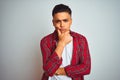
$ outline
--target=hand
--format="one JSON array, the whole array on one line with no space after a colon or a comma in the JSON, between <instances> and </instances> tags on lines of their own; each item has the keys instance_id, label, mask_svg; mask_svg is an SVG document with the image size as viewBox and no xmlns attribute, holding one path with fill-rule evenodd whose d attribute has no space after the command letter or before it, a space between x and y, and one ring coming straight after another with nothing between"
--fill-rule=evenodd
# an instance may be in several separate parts
<instances>
[{"instance_id":1,"label":"hand","mask_svg":"<svg viewBox=\"0 0 120 80\"><path fill-rule=\"evenodd\" d=\"M61 42L64 46L70 42L71 42L72 39L70 35L70 31L67 31L63 33L62 34L60 30L56 30L58 31L59 42Z\"/></svg>"},{"instance_id":2,"label":"hand","mask_svg":"<svg viewBox=\"0 0 120 80\"><path fill-rule=\"evenodd\" d=\"M58 68L58 69L55 73L55 75L66 75L65 69L63 68Z\"/></svg>"},{"instance_id":3,"label":"hand","mask_svg":"<svg viewBox=\"0 0 120 80\"><path fill-rule=\"evenodd\" d=\"M57 54L59 58L60 59L61 59L63 50L66 44L68 44L72 39L72 38L69 33L69 31L67 31L63 33L62 34L60 30L58 30L58 34L59 40L56 48L55 51Z\"/></svg>"}]
</instances>

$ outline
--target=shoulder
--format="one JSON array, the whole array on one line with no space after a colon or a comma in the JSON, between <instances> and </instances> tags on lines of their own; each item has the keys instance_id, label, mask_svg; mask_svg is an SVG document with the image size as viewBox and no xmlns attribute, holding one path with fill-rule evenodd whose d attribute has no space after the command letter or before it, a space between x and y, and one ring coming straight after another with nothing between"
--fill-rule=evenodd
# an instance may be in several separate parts
<instances>
[{"instance_id":1,"label":"shoulder","mask_svg":"<svg viewBox=\"0 0 120 80\"><path fill-rule=\"evenodd\" d=\"M73 36L74 37L78 39L79 40L86 40L86 37L83 35L79 33L75 32L72 31L71 33Z\"/></svg>"},{"instance_id":2,"label":"shoulder","mask_svg":"<svg viewBox=\"0 0 120 80\"><path fill-rule=\"evenodd\" d=\"M88 43L87 38L83 35L79 33L75 32L71 32L73 33L73 36L76 42L77 41L80 45L84 44L82 45L87 45Z\"/></svg>"},{"instance_id":3,"label":"shoulder","mask_svg":"<svg viewBox=\"0 0 120 80\"><path fill-rule=\"evenodd\" d=\"M51 33L47 35L42 38L40 42L43 43L47 43L45 42L51 41L52 37L53 37L53 33Z\"/></svg>"}]
</instances>

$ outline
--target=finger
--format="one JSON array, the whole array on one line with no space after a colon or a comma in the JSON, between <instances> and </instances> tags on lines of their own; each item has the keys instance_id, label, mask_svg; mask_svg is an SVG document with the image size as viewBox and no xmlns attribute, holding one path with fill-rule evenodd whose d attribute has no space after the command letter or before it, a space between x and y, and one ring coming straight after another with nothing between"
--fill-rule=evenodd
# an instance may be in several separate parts
<instances>
[{"instance_id":1,"label":"finger","mask_svg":"<svg viewBox=\"0 0 120 80\"><path fill-rule=\"evenodd\" d=\"M59 68L55 73L55 75L59 75L60 73L59 72Z\"/></svg>"},{"instance_id":2,"label":"finger","mask_svg":"<svg viewBox=\"0 0 120 80\"><path fill-rule=\"evenodd\" d=\"M66 31L65 34L69 34L70 32L71 31Z\"/></svg>"},{"instance_id":3,"label":"finger","mask_svg":"<svg viewBox=\"0 0 120 80\"><path fill-rule=\"evenodd\" d=\"M61 35L61 32L58 28L57 33L58 31L58 36Z\"/></svg>"},{"instance_id":4,"label":"finger","mask_svg":"<svg viewBox=\"0 0 120 80\"><path fill-rule=\"evenodd\" d=\"M56 76L60 75L60 73L55 73Z\"/></svg>"}]
</instances>

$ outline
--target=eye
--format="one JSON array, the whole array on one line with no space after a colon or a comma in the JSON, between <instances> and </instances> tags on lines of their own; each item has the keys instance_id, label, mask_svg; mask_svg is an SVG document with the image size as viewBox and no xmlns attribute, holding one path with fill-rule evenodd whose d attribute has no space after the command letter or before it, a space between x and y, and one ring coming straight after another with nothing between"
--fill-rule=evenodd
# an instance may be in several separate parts
<instances>
[{"instance_id":1,"label":"eye","mask_svg":"<svg viewBox=\"0 0 120 80\"><path fill-rule=\"evenodd\" d=\"M68 19L65 19L62 21L67 22L68 22Z\"/></svg>"},{"instance_id":2,"label":"eye","mask_svg":"<svg viewBox=\"0 0 120 80\"><path fill-rule=\"evenodd\" d=\"M59 23L61 21L59 20L55 20L55 23Z\"/></svg>"}]
</instances>

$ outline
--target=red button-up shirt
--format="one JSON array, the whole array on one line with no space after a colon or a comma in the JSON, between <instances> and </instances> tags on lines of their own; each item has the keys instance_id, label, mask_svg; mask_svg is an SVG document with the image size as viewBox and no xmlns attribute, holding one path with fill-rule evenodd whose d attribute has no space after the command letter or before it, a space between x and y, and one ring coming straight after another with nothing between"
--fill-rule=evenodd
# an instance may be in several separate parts
<instances>
[{"instance_id":1,"label":"red button-up shirt","mask_svg":"<svg viewBox=\"0 0 120 80\"><path fill-rule=\"evenodd\" d=\"M86 75L90 73L91 65L91 61L88 45L86 38L82 35L75 32L70 31L70 33L73 38L73 52L72 57L71 64L65 67L65 72L66 70L67 76L68 76L72 78L72 80L84 80L84 75ZM54 32L46 36L41 40L40 45L43 58L43 67L44 73L42 79L43 80L48 80L49 76L53 76L58 68L59 68L62 63L62 57L60 60L56 52L55 51L56 45L58 40L57 31L54 31Z\"/></svg>"}]
</instances>

